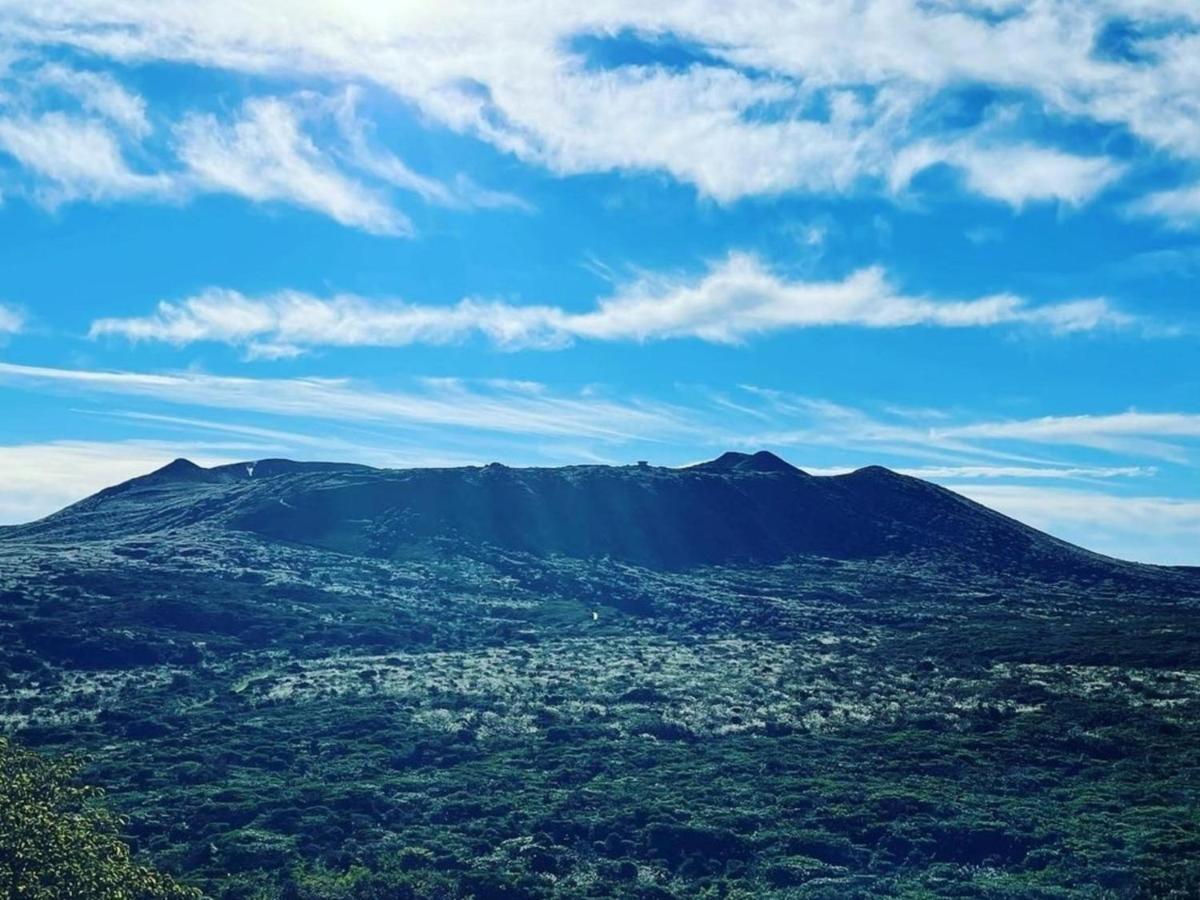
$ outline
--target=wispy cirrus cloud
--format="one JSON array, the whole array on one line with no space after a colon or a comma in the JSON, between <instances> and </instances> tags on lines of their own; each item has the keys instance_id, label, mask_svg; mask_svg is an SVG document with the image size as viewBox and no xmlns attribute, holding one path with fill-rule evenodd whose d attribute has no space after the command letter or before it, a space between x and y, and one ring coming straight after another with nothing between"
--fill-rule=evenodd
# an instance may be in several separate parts
<instances>
[{"instance_id":1,"label":"wispy cirrus cloud","mask_svg":"<svg viewBox=\"0 0 1200 900\"><path fill-rule=\"evenodd\" d=\"M910 192L915 174L938 163L960 170L965 191L1019 208L1044 201L1077 207L1090 202L1150 157L1173 160L1186 173L1200 161L1200 97L1193 63L1200 51L1200 14L1186 3L1064 0L1009 6L895 0L841 1L745 11L733 20L716 0L669 8L612 0L585 8L563 0L496 5L471 0L448 7L296 5L269 0L248 12L214 0L141 6L102 0L65 0L44 5L2 0L0 24L22 52L36 58L62 46L117 66L161 59L256 76L282 75L328 93L324 105L349 109L350 130L304 134L342 179L368 193L396 189L443 207L529 209L519 196L480 186L465 171L443 181L417 171L353 112L362 87L389 93L417 111L420 125L469 135L531 166L562 176L601 172L664 173L722 204L795 191L815 195ZM329 212L341 223L383 234L404 233L400 211L366 213L306 178L269 188L274 173L230 175L234 162L226 158L218 188ZM42 67L41 86L73 94L88 112L140 139L151 131L152 110L108 73L74 71L50 62ZM1130 211L1185 228L1199 216L1194 187L1150 191L1127 205ZM1139 152L1118 155L1066 135L1080 124L1133 137ZM964 85L988 91L975 120L945 114L963 106ZM197 109L206 132L239 127ZM180 166L160 147L162 165L146 175L166 175ZM1110 46L1113 21L1127 22L1118 53ZM110 191L75 190L72 199L112 199ZM296 27L273 30L262 25L286 17ZM245 146L241 165L253 165L253 147ZM62 110L37 106L25 118ZM683 51L688 65L671 62Z\"/></svg>"},{"instance_id":2,"label":"wispy cirrus cloud","mask_svg":"<svg viewBox=\"0 0 1200 900\"><path fill-rule=\"evenodd\" d=\"M770 429L745 430L740 441L747 446L814 447L841 447L860 451L935 459L937 454L952 454L943 460L956 466L964 465L963 456L987 457L1062 471L1063 465L1037 456L1051 446L1081 448L1160 460L1180 464L1188 463L1197 449L1191 444L1200 437L1200 413L1127 411L1118 413L1050 416L1027 419L979 419L964 421L962 414L914 417L901 411L881 414L824 400L746 384L739 389L759 408L769 411ZM1092 477L1100 477L1093 466Z\"/></svg>"},{"instance_id":3,"label":"wispy cirrus cloud","mask_svg":"<svg viewBox=\"0 0 1200 900\"><path fill-rule=\"evenodd\" d=\"M385 390L348 379L310 378L270 379L191 373L148 373L39 367L0 363L0 382L93 393L148 398L176 404L245 411L329 421L385 423L391 426L465 428L488 432L582 438L599 442L657 438L694 432L695 428L679 411L663 404L612 401L589 393L565 394L502 383L470 382L457 379L425 379L406 389Z\"/></svg>"},{"instance_id":4,"label":"wispy cirrus cloud","mask_svg":"<svg viewBox=\"0 0 1200 900\"><path fill-rule=\"evenodd\" d=\"M95 413L105 418L121 420L162 433L189 435L181 441L185 444L195 443L197 434L245 440L247 449L281 455L353 462L389 468L480 464L491 459L489 455L455 446L451 440L432 446L426 441L405 441L392 432L374 433L358 428L353 439L327 430L318 434L310 432L214 418L121 410Z\"/></svg>"},{"instance_id":5,"label":"wispy cirrus cloud","mask_svg":"<svg viewBox=\"0 0 1200 900\"><path fill-rule=\"evenodd\" d=\"M256 98L245 101L233 122L224 122L210 114L189 114L175 128L178 158L185 167L190 186L199 191L231 193L258 202L283 202L318 211L345 225L384 235L404 235L412 232L411 222L380 195L341 171L302 129L296 108L277 98Z\"/></svg>"},{"instance_id":6,"label":"wispy cirrus cloud","mask_svg":"<svg viewBox=\"0 0 1200 900\"><path fill-rule=\"evenodd\" d=\"M1053 465L1031 466L973 464L975 465L905 466L894 469L901 474L951 485L963 480L1007 480L1012 479L1042 481L1054 480L1085 481L1153 477L1157 472L1156 467L1140 466L1057 466ZM850 465L820 466L803 465L803 469L810 474L821 476L848 474L859 467Z\"/></svg>"},{"instance_id":7,"label":"wispy cirrus cloud","mask_svg":"<svg viewBox=\"0 0 1200 900\"><path fill-rule=\"evenodd\" d=\"M13 68L10 60L0 58L0 165L7 159L15 162L26 178L10 184L48 208L81 200L97 202L136 198L160 201L177 197L177 183L170 172L141 169L130 162L130 152L153 131L145 100L106 72L77 69L54 61L31 67Z\"/></svg>"},{"instance_id":8,"label":"wispy cirrus cloud","mask_svg":"<svg viewBox=\"0 0 1200 900\"><path fill-rule=\"evenodd\" d=\"M1005 479L1070 480L1141 478L1153 477L1158 470L1152 466L1058 466L961 465L957 466L929 466L900 469L901 473L928 480L947 481L967 479Z\"/></svg>"},{"instance_id":9,"label":"wispy cirrus cloud","mask_svg":"<svg viewBox=\"0 0 1200 900\"><path fill-rule=\"evenodd\" d=\"M176 195L177 182L170 174L137 172L128 162L120 139L108 123L55 111L36 115L20 114L0 118L0 153L7 154L36 176L31 191L40 202L52 208L68 202L84 199L94 201L136 198L165 199Z\"/></svg>"},{"instance_id":10,"label":"wispy cirrus cloud","mask_svg":"<svg viewBox=\"0 0 1200 900\"><path fill-rule=\"evenodd\" d=\"M510 192L486 188L461 172L449 181L436 178L417 172L396 154L386 149L375 140L373 124L360 115L358 108L361 91L357 86L350 86L329 104L334 119L345 143L343 153L359 169L400 190L413 193L429 204L457 209L511 209L532 213L534 207L526 200Z\"/></svg>"},{"instance_id":11,"label":"wispy cirrus cloud","mask_svg":"<svg viewBox=\"0 0 1200 900\"><path fill-rule=\"evenodd\" d=\"M1170 413L1130 411L1101 415L1049 416L1030 419L981 422L931 429L931 437L989 441L1014 441L1027 443L1068 445L1120 452L1136 453L1181 462L1188 458L1186 449L1171 439L1200 439L1200 413Z\"/></svg>"},{"instance_id":12,"label":"wispy cirrus cloud","mask_svg":"<svg viewBox=\"0 0 1200 900\"><path fill-rule=\"evenodd\" d=\"M443 344L481 335L502 348L559 348L575 340L638 341L687 338L732 345L762 334L801 328L852 326L883 329L922 326L949 328L1027 326L1060 334L1130 326L1137 321L1101 298L1039 305L1007 293L966 300L913 297L894 287L882 268L866 268L837 281L801 281L780 276L754 255L736 253L712 265L702 275L689 277L647 276L621 287L590 310L577 312L558 306L520 305L470 298L451 305L425 305L341 295L326 299L289 291L257 298L228 290L213 290L176 302L163 302L147 317L97 319L90 328L91 337L113 336L177 344L212 341L288 356L307 348L325 346L401 346L417 343Z\"/></svg>"},{"instance_id":13,"label":"wispy cirrus cloud","mask_svg":"<svg viewBox=\"0 0 1200 900\"><path fill-rule=\"evenodd\" d=\"M108 72L72 68L60 63L50 63L41 66L32 72L29 79L33 86L46 90L57 90L75 98L83 112L93 114L112 123L131 136L143 138L153 130L148 114L148 105L144 97L128 89Z\"/></svg>"},{"instance_id":14,"label":"wispy cirrus cloud","mask_svg":"<svg viewBox=\"0 0 1200 900\"><path fill-rule=\"evenodd\" d=\"M391 197L394 189L412 192L428 203L458 209L533 209L514 194L482 187L463 172L446 182L416 172L392 152L374 147L368 139L369 125L357 116L353 86L332 99L306 91L288 96L245 97L232 113L195 110L154 116L145 97L127 88L111 72L51 62L6 72L0 65L0 163L6 156L19 166L18 190L49 209L77 201L105 202L138 200L179 203L210 193L232 194L255 204L290 205L322 214L346 226L382 236L409 236L413 226Z\"/></svg>"},{"instance_id":15,"label":"wispy cirrus cloud","mask_svg":"<svg viewBox=\"0 0 1200 900\"><path fill-rule=\"evenodd\" d=\"M1154 466L1065 463L1040 457L1030 449L1046 444L1094 449L1179 462L1186 457L1186 444L1164 451L1156 442L1174 436L1184 443L1200 437L1200 414L1127 412L1102 416L1062 416L1020 421L967 420L960 413L921 417L938 423L931 426L907 415L877 414L824 400L746 385L735 403L705 393L699 402L649 403L634 398L620 403L593 391L558 393L539 383L506 380L468 381L452 378L419 379L403 389L384 389L351 379L234 377L201 373L154 373L37 367L0 362L0 383L46 390L146 398L178 405L306 419L384 425L390 428L434 427L600 441L684 441L720 447L832 448L864 454L924 458L926 466L904 470L932 478L1091 479L1153 477ZM318 446L292 437L299 432L256 423L221 425L217 420L134 411L124 416L148 422L210 428L261 441L280 441L291 446ZM747 423L769 424L768 430L751 430Z\"/></svg>"}]
</instances>

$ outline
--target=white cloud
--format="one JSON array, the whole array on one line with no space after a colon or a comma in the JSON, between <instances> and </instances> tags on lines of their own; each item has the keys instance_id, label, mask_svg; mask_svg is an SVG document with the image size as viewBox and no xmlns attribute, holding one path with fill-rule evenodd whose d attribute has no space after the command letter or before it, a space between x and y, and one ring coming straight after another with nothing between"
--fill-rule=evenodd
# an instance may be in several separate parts
<instances>
[{"instance_id":1,"label":"white cloud","mask_svg":"<svg viewBox=\"0 0 1200 900\"><path fill-rule=\"evenodd\" d=\"M970 141L942 145L924 142L907 147L898 156L889 175L893 191L904 189L919 172L941 162L963 171L966 184L975 193L998 200L1018 208L1029 202L1053 200L1073 206L1080 206L1121 177L1126 167L1102 156L1080 156L1028 144L994 147L986 147Z\"/></svg>"},{"instance_id":2,"label":"white cloud","mask_svg":"<svg viewBox=\"0 0 1200 900\"><path fill-rule=\"evenodd\" d=\"M32 81L42 88L55 88L75 97L85 111L101 116L120 127L122 131L135 137L144 137L150 133L152 128L147 115L147 105L143 97L130 91L108 73L75 69L59 64L46 64L32 74Z\"/></svg>"},{"instance_id":3,"label":"white cloud","mask_svg":"<svg viewBox=\"0 0 1200 900\"><path fill-rule=\"evenodd\" d=\"M1015 6L1007 16L986 16L979 4L928 3L923 0L840 0L740 8L735 17L717 0L678 4L517 0L513 3L396 4L268 1L234 7L217 0L131 4L118 0L61 0L38 4L0 0L0 16L16 41L66 44L118 60L167 59L254 73L295 75L378 86L415 105L427 120L480 138L518 157L562 174L616 170L665 172L720 201L793 190L820 192L852 190L862 179L886 181L898 152L931 138L953 146L953 128L937 122L937 103L945 92L964 84L991 85L1012 96L1027 96L1036 113L1122 126L1146 144L1185 159L1200 159L1199 35L1156 25L1200 22L1195 5L1137 0L1051 0ZM1014 204L1047 197L1078 204L1118 176L1120 168L1108 160L1078 156L1035 139L1016 121L991 133L987 150L955 151L969 187ZM674 41L698 50L691 66L589 66L572 39L619 34L652 44ZM1093 52L1097 37L1115 16L1149 26L1133 41L1143 60L1129 63Z\"/></svg>"},{"instance_id":4,"label":"white cloud","mask_svg":"<svg viewBox=\"0 0 1200 900\"><path fill-rule=\"evenodd\" d=\"M983 504L1049 533L1119 558L1170 564L1200 565L1200 500L1150 496L1125 496L1059 487L984 484L980 485L954 485L954 490Z\"/></svg>"},{"instance_id":5,"label":"white cloud","mask_svg":"<svg viewBox=\"0 0 1200 900\"><path fill-rule=\"evenodd\" d=\"M1052 416L1020 420L962 421L962 414L930 416L931 424L917 424L911 416L892 412L889 418L878 417L856 408L745 384L741 389L770 415L771 430L743 430L738 445L748 447L793 446L832 447L869 453L876 459L881 454L928 459L959 466L987 458L1046 469L1093 468L1070 465L1032 455L1030 448L1053 446L1086 448L1189 464L1191 442L1200 437L1200 414L1183 412L1159 413L1128 412L1103 415Z\"/></svg>"},{"instance_id":6,"label":"white cloud","mask_svg":"<svg viewBox=\"0 0 1200 900\"><path fill-rule=\"evenodd\" d=\"M38 386L43 388L157 399L174 404L249 411L322 420L384 424L395 427L433 426L515 434L583 438L599 441L624 441L694 433L695 429L679 412L666 406L634 402L620 403L585 394L567 395L468 383L453 379L424 382L418 390L383 390L347 379L307 378L261 379L192 373L159 374L36 367L0 362L0 382Z\"/></svg>"},{"instance_id":7,"label":"white cloud","mask_svg":"<svg viewBox=\"0 0 1200 900\"><path fill-rule=\"evenodd\" d=\"M219 452L230 448L198 442L172 444L150 441L125 440L112 442L58 441L0 446L0 467L6 474L4 488L0 492L0 524L16 524L37 519L106 487L152 471L181 455L188 455L200 464L211 465L234 461L237 457Z\"/></svg>"},{"instance_id":8,"label":"white cloud","mask_svg":"<svg viewBox=\"0 0 1200 900\"><path fill-rule=\"evenodd\" d=\"M414 193L430 204L454 208L507 209L531 211L532 205L512 193L484 188L461 172L450 183L416 172L396 155L371 143L371 125L358 114L357 107L360 91L352 87L345 91L339 101L333 104L333 113L347 145L346 154L358 168L400 189Z\"/></svg>"},{"instance_id":9,"label":"white cloud","mask_svg":"<svg viewBox=\"0 0 1200 900\"><path fill-rule=\"evenodd\" d=\"M100 201L137 198L182 201L201 193L231 193L255 203L286 203L313 210L348 226L383 235L411 234L411 222L390 203L391 188L413 192L429 203L455 209L502 209L532 211L532 206L514 194L482 187L461 171L446 182L416 173L394 154L369 142L369 125L355 113L357 90L350 87L331 99L308 91L281 97L249 97L228 117L194 110L175 119L165 140L152 140L155 130L145 98L125 87L108 71L77 69L53 61L19 73L0 61L0 153L12 157L23 169L22 191L47 207L80 200ZM127 160L134 158L151 171L137 171Z\"/></svg>"},{"instance_id":10,"label":"white cloud","mask_svg":"<svg viewBox=\"0 0 1200 900\"><path fill-rule=\"evenodd\" d=\"M235 122L226 123L209 114L189 114L175 128L178 155L193 186L204 191L233 193L256 202L284 202L318 211L343 224L379 234L393 235L410 233L412 224L383 198L341 171L302 130L296 109L278 98L258 98L245 101Z\"/></svg>"},{"instance_id":11,"label":"white cloud","mask_svg":"<svg viewBox=\"0 0 1200 900\"><path fill-rule=\"evenodd\" d=\"M232 193L256 203L287 203L320 212L345 225L378 234L399 235L411 233L411 223L380 193L346 172L335 155L357 157L355 148L336 154L319 146L306 126L328 118L335 105L312 94L298 94L289 99L266 97L246 99L230 120L192 111L173 123L170 141L149 141L153 131L145 98L127 89L108 72L71 68L59 63L46 63L22 76L0 72L0 149L21 164L28 179L28 193L48 207L79 200L97 201L139 198L183 200L200 193ZM521 207L518 198L480 188L463 175L452 188L410 172L413 184L406 185L434 203L440 190L447 206ZM403 164L390 154L385 160L393 169L385 172L358 159L358 168L375 179L391 182ZM128 164L127 155L141 159L155 171L137 172Z\"/></svg>"},{"instance_id":12,"label":"white cloud","mask_svg":"<svg viewBox=\"0 0 1200 900\"><path fill-rule=\"evenodd\" d=\"M1129 324L1131 320L1101 300L1032 307L1023 299L1006 293L969 300L943 300L906 296L893 287L880 267L863 269L837 282L807 282L786 280L767 268L756 256L734 253L699 279L650 278L622 289L614 298L602 302L595 312L574 316L572 330L579 335L606 338L620 337L640 339L677 336L692 336L719 342L736 342L750 335L789 328L846 325L887 328L923 325L954 328L1022 324L1046 326L1058 332Z\"/></svg>"},{"instance_id":13,"label":"white cloud","mask_svg":"<svg viewBox=\"0 0 1200 900\"><path fill-rule=\"evenodd\" d=\"M1200 414L1186 413L1150 413L1128 411L1103 415L1050 416L1032 419L983 422L931 429L931 437L964 440L1002 440L1080 446L1116 452L1138 453L1183 463L1188 457L1184 448L1165 439L1187 439L1200 437Z\"/></svg>"},{"instance_id":14,"label":"white cloud","mask_svg":"<svg viewBox=\"0 0 1200 900\"><path fill-rule=\"evenodd\" d=\"M267 427L217 419L128 411L98 413L106 418L123 421L159 434L198 433L239 438L247 441L242 457L261 458L266 454L270 456L358 463L388 468L433 467L476 465L488 462L492 456L480 453L475 447L458 447L445 435L435 444L425 440L406 440L393 432L375 434L353 425L345 437L335 433L335 428L325 427L318 433ZM194 446L197 442L193 436L175 440L185 446ZM498 443L493 436L490 443ZM206 446L216 444L210 440Z\"/></svg>"},{"instance_id":15,"label":"white cloud","mask_svg":"<svg viewBox=\"0 0 1200 900\"><path fill-rule=\"evenodd\" d=\"M929 466L903 469L903 473L927 480L947 480L971 478L1064 479L1105 479L1151 477L1158 471L1154 467L1134 466L1104 467L1090 466Z\"/></svg>"},{"instance_id":16,"label":"white cloud","mask_svg":"<svg viewBox=\"0 0 1200 900\"><path fill-rule=\"evenodd\" d=\"M396 302L378 303L351 296L322 299L295 292L285 292L262 299L248 298L235 291L213 290L178 303L161 302L154 314L145 318L96 320L89 331L92 336L119 335L135 340L157 340L181 345L199 341L217 341L247 347L257 358L279 358L295 355L302 346L400 346L416 343L446 344L480 332L502 346L544 346L563 341L567 335L558 324L564 317L560 309L533 306L523 307L467 299L451 306L421 306Z\"/></svg>"},{"instance_id":17,"label":"white cloud","mask_svg":"<svg viewBox=\"0 0 1200 900\"><path fill-rule=\"evenodd\" d=\"M1130 204L1126 209L1131 215L1161 218L1173 227L1183 229L1200 225L1200 183L1178 188L1152 193Z\"/></svg>"},{"instance_id":18,"label":"white cloud","mask_svg":"<svg viewBox=\"0 0 1200 900\"><path fill-rule=\"evenodd\" d=\"M835 449L840 456L850 451L866 455L869 462L877 462L881 456L918 459L958 465L968 462L976 465L980 459L1004 460L1008 463L1047 465L1049 461L1009 450L999 450L983 445L933 432L930 428L913 425L910 416L893 414L892 419L883 419L859 409L823 400L750 385L742 385L741 389L766 415L768 426L765 430L758 423L737 433L734 444L749 449L768 447L809 447Z\"/></svg>"},{"instance_id":19,"label":"white cloud","mask_svg":"<svg viewBox=\"0 0 1200 900\"><path fill-rule=\"evenodd\" d=\"M77 199L106 200L134 197L165 197L173 194L176 186L172 178L165 174L143 174L131 169L126 160L119 140L109 126L99 120L68 115L60 112L48 112L37 116L19 115L0 119L0 152L12 156L26 169L36 174L40 180L34 192L40 201L51 207Z\"/></svg>"},{"instance_id":20,"label":"white cloud","mask_svg":"<svg viewBox=\"0 0 1200 900\"><path fill-rule=\"evenodd\" d=\"M960 479L1027 479L1042 480L1111 479L1149 477L1155 475L1157 470L1153 467L1133 466L1109 467L1083 466L1025 466L1003 465L945 465L939 466L905 467L895 469L902 474L935 482L946 481L953 482ZM837 475L850 473L858 467L852 466L819 466L811 467L801 465L805 471L814 475Z\"/></svg>"},{"instance_id":21,"label":"white cloud","mask_svg":"<svg viewBox=\"0 0 1200 900\"><path fill-rule=\"evenodd\" d=\"M169 199L178 196L178 186L170 173L137 171L127 160L127 153L152 131L144 99L104 72L73 69L59 63L47 63L27 72L0 71L0 153L13 158L29 176L27 193L49 208L77 200L98 201L135 198Z\"/></svg>"},{"instance_id":22,"label":"white cloud","mask_svg":"<svg viewBox=\"0 0 1200 900\"><path fill-rule=\"evenodd\" d=\"M753 255L734 253L697 278L648 277L624 286L589 312L575 312L556 306L510 304L471 299L444 306L375 301L349 295L323 299L292 291L255 299L230 290L213 290L181 301L160 303L153 315L137 318L104 318L92 323L91 336L119 335L135 340L157 340L180 345L211 340L249 348L254 356L286 356L311 346L401 346L416 343L447 343L480 334L502 347L559 347L577 338L601 340L645 340L688 337L720 343L737 343L755 335L788 329L833 326L893 328L923 325L952 328L1029 325L1064 333L1130 325L1134 320L1100 299L1036 306L1009 294L969 300L940 300L907 296L892 287L881 268L864 269L840 281L793 281L780 277Z\"/></svg>"},{"instance_id":23,"label":"white cloud","mask_svg":"<svg viewBox=\"0 0 1200 900\"><path fill-rule=\"evenodd\" d=\"M4 304L0 304L0 336L18 334L25 328L25 315L15 308Z\"/></svg>"}]
</instances>

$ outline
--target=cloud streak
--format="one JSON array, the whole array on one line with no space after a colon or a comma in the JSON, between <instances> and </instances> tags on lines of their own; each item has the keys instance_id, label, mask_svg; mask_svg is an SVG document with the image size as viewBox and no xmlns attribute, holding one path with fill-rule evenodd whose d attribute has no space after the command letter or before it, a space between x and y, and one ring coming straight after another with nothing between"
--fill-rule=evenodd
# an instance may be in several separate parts
<instances>
[{"instance_id":1,"label":"cloud streak","mask_svg":"<svg viewBox=\"0 0 1200 900\"><path fill-rule=\"evenodd\" d=\"M1139 453L1179 462L1187 461L1185 448L1167 439L1192 439L1200 437L1200 414L1184 413L1151 413L1132 411L1103 415L1050 416L1031 419L986 422L931 429L930 436L934 439L944 438L1070 445L1119 452Z\"/></svg>"},{"instance_id":2,"label":"cloud streak","mask_svg":"<svg viewBox=\"0 0 1200 900\"><path fill-rule=\"evenodd\" d=\"M1035 455L1050 446L1082 448L1155 459L1178 464L1189 464L1195 449L1191 445L1200 435L1200 414L1187 412L1146 413L1135 411L1095 415L1049 416L1032 419L961 421L962 416L922 415L917 419L900 411L881 417L856 408L746 384L741 389L752 401L751 411L764 410L771 429L744 429L738 443L743 446L828 447L936 460L961 467L971 458L1001 460L1009 464L1064 470L1063 464ZM1093 466L1089 477L1104 477ZM923 418L935 424L922 424Z\"/></svg>"},{"instance_id":3,"label":"cloud streak","mask_svg":"<svg viewBox=\"0 0 1200 900\"><path fill-rule=\"evenodd\" d=\"M357 108L361 90L350 86L331 104L333 117L346 143L345 153L357 168L400 190L414 193L428 204L457 209L509 209L527 212L533 211L532 205L512 193L485 188L477 184L467 175L459 173L450 183L419 173L393 153L375 144L372 139L372 125L360 116Z\"/></svg>"},{"instance_id":4,"label":"cloud streak","mask_svg":"<svg viewBox=\"0 0 1200 900\"><path fill-rule=\"evenodd\" d=\"M584 438L601 442L646 439L695 432L678 411L662 405L616 402L589 395L556 395L542 389L501 384L475 384L453 379L425 380L418 389L387 391L347 379L302 378L262 379L193 373L160 374L39 367L0 363L0 382L44 388L149 398L170 403L325 420L386 424L391 426L463 428L516 434Z\"/></svg>"},{"instance_id":5,"label":"cloud streak","mask_svg":"<svg viewBox=\"0 0 1200 900\"><path fill-rule=\"evenodd\" d=\"M411 222L378 195L340 171L302 130L295 108L276 98L247 99L235 120L226 124L210 114L189 114L175 129L179 160L185 165L190 186L200 191L236 194L258 203L285 202L322 213L342 224L380 235L406 235L412 232Z\"/></svg>"},{"instance_id":6,"label":"cloud streak","mask_svg":"<svg viewBox=\"0 0 1200 900\"><path fill-rule=\"evenodd\" d=\"M419 343L444 344L481 336L503 348L561 348L575 340L638 341L689 338L734 345L758 335L801 328L849 326L885 329L924 326L947 328L1027 326L1060 334L1130 326L1136 321L1100 298L1039 306L1007 293L968 300L940 300L905 295L893 286L881 268L865 268L839 281L800 281L785 279L751 254L733 254L692 278L647 277L622 287L591 310L577 313L557 306L511 304L473 299L440 306L340 296L324 299L297 292L283 292L259 298L217 288L179 302L162 302L151 316L97 319L90 328L92 338L112 336L182 345L209 340L246 348L252 355L294 355L307 347L400 346Z\"/></svg>"},{"instance_id":7,"label":"cloud streak","mask_svg":"<svg viewBox=\"0 0 1200 900\"><path fill-rule=\"evenodd\" d=\"M946 480L980 478L995 479L1111 479L1152 477L1157 471L1154 467L1136 466L1102 467L1096 466L928 466L926 467L901 469L902 473L929 480Z\"/></svg>"},{"instance_id":8,"label":"cloud streak","mask_svg":"<svg viewBox=\"0 0 1200 900\"><path fill-rule=\"evenodd\" d=\"M592 390L573 394L554 392L539 383L498 380L424 379L405 389L386 390L350 379L233 377L203 373L148 373L38 367L0 362L0 383L41 390L137 397L179 405L396 428L445 428L619 443L631 441L681 441L700 446L819 447L867 453L877 460L881 454L921 457L934 464L907 470L930 478L1116 478L1153 476L1154 467L1067 464L1030 455L1028 445L1053 444L1156 456L1175 462L1186 460L1186 446L1173 444L1165 456L1160 441L1173 437L1184 443L1200 437L1200 414L1127 412L1103 416L1062 416L1025 420L946 423L946 414L935 416L936 426L921 425L906 414L880 418L862 410L825 401L751 386L742 387L746 399L735 401L709 395L703 404L615 402ZM146 422L211 428L249 438L302 447L337 448L289 437L292 432L262 425L225 425L191 417L144 412L123 414ZM746 423L773 425L774 430L753 432Z\"/></svg>"}]
</instances>

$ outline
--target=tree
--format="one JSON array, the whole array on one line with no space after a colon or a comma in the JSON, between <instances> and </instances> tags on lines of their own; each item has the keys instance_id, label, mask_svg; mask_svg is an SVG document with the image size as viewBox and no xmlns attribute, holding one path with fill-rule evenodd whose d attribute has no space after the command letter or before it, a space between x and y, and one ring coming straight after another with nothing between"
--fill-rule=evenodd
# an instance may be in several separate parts
<instances>
[{"instance_id":1,"label":"tree","mask_svg":"<svg viewBox=\"0 0 1200 900\"><path fill-rule=\"evenodd\" d=\"M18 900L199 900L201 892L179 885L173 878L136 863L119 835L120 819L96 803L102 792L79 781L80 761L72 759L49 759L19 747L0 736L0 896Z\"/></svg>"}]
</instances>

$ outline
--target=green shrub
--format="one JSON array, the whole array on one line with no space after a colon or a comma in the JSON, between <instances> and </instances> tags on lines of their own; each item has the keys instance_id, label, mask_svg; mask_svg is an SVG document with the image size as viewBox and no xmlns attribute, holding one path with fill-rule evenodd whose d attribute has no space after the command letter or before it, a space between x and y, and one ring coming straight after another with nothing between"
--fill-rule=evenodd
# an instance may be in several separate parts
<instances>
[{"instance_id":1,"label":"green shrub","mask_svg":"<svg viewBox=\"0 0 1200 900\"><path fill-rule=\"evenodd\" d=\"M134 862L126 845L119 839L119 819L93 803L99 792L76 781L81 764L72 760L51 760L12 745L8 740L0 737L0 895L17 900L190 900L200 897L199 892L176 883L172 878Z\"/></svg>"}]
</instances>

